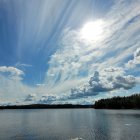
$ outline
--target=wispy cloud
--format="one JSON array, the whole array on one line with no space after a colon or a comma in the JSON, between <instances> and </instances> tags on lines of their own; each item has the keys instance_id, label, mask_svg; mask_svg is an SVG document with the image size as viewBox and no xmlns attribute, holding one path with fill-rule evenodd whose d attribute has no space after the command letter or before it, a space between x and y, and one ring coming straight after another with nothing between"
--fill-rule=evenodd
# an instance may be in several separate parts
<instances>
[{"instance_id":1,"label":"wispy cloud","mask_svg":"<svg viewBox=\"0 0 140 140\"><path fill-rule=\"evenodd\" d=\"M18 63L15 64L15 67L21 68L26 67L32 67L32 65L31 64L27 64L18 62Z\"/></svg>"},{"instance_id":2,"label":"wispy cloud","mask_svg":"<svg viewBox=\"0 0 140 140\"><path fill-rule=\"evenodd\" d=\"M140 48L136 48L138 49L134 52L133 59L128 61L128 63L126 63L126 67L129 68L133 68L140 64Z\"/></svg>"},{"instance_id":3,"label":"wispy cloud","mask_svg":"<svg viewBox=\"0 0 140 140\"><path fill-rule=\"evenodd\" d=\"M113 66L114 68L120 66L124 69L126 61L138 47L140 45L139 38L138 29L140 28L139 24L140 18L139 14L140 8L138 5L139 1L132 1L128 5L127 1L115 1L114 5L110 11L102 20L104 20L104 33L102 38L98 41L87 42L87 41L80 38L79 31L81 29L73 30L68 28L64 30L63 34L62 34L60 42L60 47L53 56L52 54L49 64L49 69L46 75L46 83L51 87L55 87L58 83L63 85L66 81L72 81L72 79L89 78L92 76L95 71L101 71L106 68ZM119 78L116 77L116 84L122 81L127 83L120 83L120 88L128 89L136 85L131 83L134 79L134 76L123 76ZM113 85L113 81L107 81L105 82L112 82ZM76 87L80 83L75 84ZM113 89L111 87L105 89ZM116 73L112 71L113 75ZM115 87L119 88L119 85ZM110 86L116 86L112 85ZM101 81L104 82L106 81ZM129 84L130 81L130 86Z\"/></svg>"},{"instance_id":4,"label":"wispy cloud","mask_svg":"<svg viewBox=\"0 0 140 140\"><path fill-rule=\"evenodd\" d=\"M13 3L16 15L15 17L11 16L11 12L14 16L13 8L8 5L12 4L7 1L1 2L3 7L5 7L7 18L11 21L8 23L13 25L12 19L15 18L16 28L18 29L14 44L16 44L15 55L20 59L15 62L15 66L0 66L0 96L2 101L15 101L19 99L24 102L40 102L44 103L73 102L81 102L85 103L90 98L92 103L93 98L99 98L100 92L102 97L110 93L115 94L121 90L124 91L132 90L135 86L139 85L139 81L140 77L139 73L140 55L140 0L115 0L104 15L103 17L97 15L94 17L92 6L92 1L78 1L60 0L59 2L56 0L49 1L49 0L34 1L30 0L30 4L22 1L13 1ZM98 39L88 40L84 39L81 35L81 30L85 23L91 21L96 21L99 20L104 21L102 26L103 32ZM42 81L34 84L36 86L30 86L24 83L23 79L27 74L25 68L31 69L35 71L34 75L30 76L33 78L44 70L45 76ZM37 67L33 67L35 63ZM34 70L39 69L38 72ZM135 67L135 70L131 70ZM7 46L10 45L5 43Z\"/></svg>"}]
</instances>

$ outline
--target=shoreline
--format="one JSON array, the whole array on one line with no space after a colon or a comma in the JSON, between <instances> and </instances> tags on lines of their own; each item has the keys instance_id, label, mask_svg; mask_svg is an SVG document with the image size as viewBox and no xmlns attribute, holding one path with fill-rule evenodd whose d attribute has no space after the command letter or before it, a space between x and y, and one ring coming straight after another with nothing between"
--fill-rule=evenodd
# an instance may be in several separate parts
<instances>
[{"instance_id":1,"label":"shoreline","mask_svg":"<svg viewBox=\"0 0 140 140\"><path fill-rule=\"evenodd\" d=\"M41 104L33 104L29 105L14 105L0 106L0 110L7 109L81 109L79 108L83 109L90 108L94 108L93 105L66 105L68 104L62 105L55 105Z\"/></svg>"},{"instance_id":2,"label":"shoreline","mask_svg":"<svg viewBox=\"0 0 140 140\"><path fill-rule=\"evenodd\" d=\"M129 109L134 110L140 110L139 108L95 108L94 105L70 105L72 104L68 105L70 104L59 105L55 105L41 104L31 104L29 105L14 105L0 106L0 110L11 109L88 109L103 110L131 110Z\"/></svg>"}]
</instances>

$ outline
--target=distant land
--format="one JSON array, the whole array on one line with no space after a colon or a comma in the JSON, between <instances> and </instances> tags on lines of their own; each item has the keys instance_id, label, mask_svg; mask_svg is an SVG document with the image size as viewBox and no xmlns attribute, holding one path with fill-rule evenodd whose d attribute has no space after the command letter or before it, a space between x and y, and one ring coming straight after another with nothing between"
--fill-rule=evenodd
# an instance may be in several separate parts
<instances>
[{"instance_id":1,"label":"distant land","mask_svg":"<svg viewBox=\"0 0 140 140\"><path fill-rule=\"evenodd\" d=\"M136 94L126 97L115 97L106 99L102 99L95 102L94 107L96 109L140 109L140 94Z\"/></svg>"},{"instance_id":2,"label":"distant land","mask_svg":"<svg viewBox=\"0 0 140 140\"><path fill-rule=\"evenodd\" d=\"M93 108L93 105L80 105L66 104L50 104L52 105L46 104L32 104L28 105L12 105L4 106L0 106L0 109L58 109L73 108L73 109L76 108Z\"/></svg>"},{"instance_id":3,"label":"distant land","mask_svg":"<svg viewBox=\"0 0 140 140\"><path fill-rule=\"evenodd\" d=\"M77 105L71 104L38 104L22 105L10 105L0 106L0 109L66 109L70 108L68 109L84 108L88 108L103 109L140 109L140 94L135 94L130 96L124 97L115 97L106 99L102 99L95 102L95 104L91 105L83 105L75 104Z\"/></svg>"}]
</instances>

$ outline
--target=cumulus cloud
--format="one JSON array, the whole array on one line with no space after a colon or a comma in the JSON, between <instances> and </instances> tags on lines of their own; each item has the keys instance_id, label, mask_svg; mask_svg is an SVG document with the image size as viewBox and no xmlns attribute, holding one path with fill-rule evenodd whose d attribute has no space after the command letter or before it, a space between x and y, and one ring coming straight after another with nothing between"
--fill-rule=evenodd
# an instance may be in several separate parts
<instances>
[{"instance_id":1,"label":"cumulus cloud","mask_svg":"<svg viewBox=\"0 0 140 140\"><path fill-rule=\"evenodd\" d=\"M61 99L56 96L42 96L40 100L39 99L38 103L51 104L55 102L55 101L59 101Z\"/></svg>"},{"instance_id":2,"label":"cumulus cloud","mask_svg":"<svg viewBox=\"0 0 140 140\"><path fill-rule=\"evenodd\" d=\"M70 92L66 94L58 95L57 94L52 96L43 96L40 101L42 103L57 103L61 101L61 102L72 101L70 100L89 98L87 97L95 96L99 95L97 94L111 92L122 89L125 90L131 89L135 86L137 82L137 78L131 75L127 75L123 69L124 68L118 67L110 67L100 71L95 71L93 76L91 77L87 83L83 84L78 87L74 88L72 88Z\"/></svg>"},{"instance_id":3,"label":"cumulus cloud","mask_svg":"<svg viewBox=\"0 0 140 140\"><path fill-rule=\"evenodd\" d=\"M71 97L72 99L77 98L81 98L91 96L95 96L99 94L100 93L108 92L113 91L118 89L122 89L127 90L132 88L136 85L136 81L137 82L135 77L131 75L124 75L126 74L124 70L122 68L116 67L118 68L111 67L109 68L107 68L99 72L100 71L95 71L94 75L90 78L89 83L85 85L84 86L79 88L79 87L75 89L72 89L72 91L69 97L68 96L69 100Z\"/></svg>"},{"instance_id":4,"label":"cumulus cloud","mask_svg":"<svg viewBox=\"0 0 140 140\"><path fill-rule=\"evenodd\" d=\"M47 96L42 96L40 100L37 101L37 103L50 104L70 104L68 103L77 104L89 104L93 103L93 100L89 100L87 101L82 99L87 99L88 95L84 96L83 92L82 94L78 96L75 94L76 95L72 94L66 94L58 96L59 95ZM81 100L78 100L79 99Z\"/></svg>"},{"instance_id":5,"label":"cumulus cloud","mask_svg":"<svg viewBox=\"0 0 140 140\"><path fill-rule=\"evenodd\" d=\"M28 94L25 98L24 102L25 101L35 101L36 97L36 95L34 94Z\"/></svg>"},{"instance_id":6,"label":"cumulus cloud","mask_svg":"<svg viewBox=\"0 0 140 140\"><path fill-rule=\"evenodd\" d=\"M134 52L133 59L128 61L128 63L126 65L127 68L133 68L138 65L140 64L140 48L136 48L138 49Z\"/></svg>"},{"instance_id":7,"label":"cumulus cloud","mask_svg":"<svg viewBox=\"0 0 140 140\"><path fill-rule=\"evenodd\" d=\"M106 92L122 88L123 89L130 89L134 87L136 83L136 78L134 76L130 75L125 75L125 72L120 68L110 68L106 69L100 72L97 71L95 72L93 77L91 77L89 83L90 85L93 89L93 91L98 92Z\"/></svg>"}]
</instances>

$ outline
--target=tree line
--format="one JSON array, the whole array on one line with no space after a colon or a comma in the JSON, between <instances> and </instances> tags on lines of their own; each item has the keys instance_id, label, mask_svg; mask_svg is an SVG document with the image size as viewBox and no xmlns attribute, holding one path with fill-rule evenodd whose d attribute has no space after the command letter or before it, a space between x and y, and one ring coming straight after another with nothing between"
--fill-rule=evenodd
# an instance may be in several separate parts
<instances>
[{"instance_id":1,"label":"tree line","mask_svg":"<svg viewBox=\"0 0 140 140\"><path fill-rule=\"evenodd\" d=\"M76 105L70 104L29 104L27 105L14 105L0 106L0 109L62 109L71 108L69 109L74 108L91 108L94 106L92 105L84 105L74 104Z\"/></svg>"},{"instance_id":2,"label":"tree line","mask_svg":"<svg viewBox=\"0 0 140 140\"><path fill-rule=\"evenodd\" d=\"M133 95L126 97L116 97L104 99L99 100L95 102L94 107L96 109L140 109L140 94L133 94Z\"/></svg>"}]
</instances>

